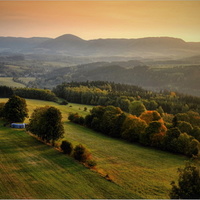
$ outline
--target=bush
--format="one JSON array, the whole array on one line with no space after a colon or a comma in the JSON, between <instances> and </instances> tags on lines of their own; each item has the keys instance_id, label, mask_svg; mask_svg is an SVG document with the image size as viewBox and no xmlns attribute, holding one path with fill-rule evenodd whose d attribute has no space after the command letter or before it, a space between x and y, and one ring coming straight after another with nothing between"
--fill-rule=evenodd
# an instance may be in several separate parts
<instances>
[{"instance_id":1,"label":"bush","mask_svg":"<svg viewBox=\"0 0 200 200\"><path fill-rule=\"evenodd\" d=\"M69 120L74 123L78 124L83 125L85 121L85 119L77 113L69 113L68 120Z\"/></svg>"},{"instance_id":2,"label":"bush","mask_svg":"<svg viewBox=\"0 0 200 200\"><path fill-rule=\"evenodd\" d=\"M81 162L87 162L85 161L89 160L91 154L88 151L83 145L79 144L80 145L77 145L74 149L73 157L77 160Z\"/></svg>"},{"instance_id":3,"label":"bush","mask_svg":"<svg viewBox=\"0 0 200 200\"><path fill-rule=\"evenodd\" d=\"M69 142L65 140L63 141L62 142L62 143L60 147L62 150L64 154L66 154L70 155L72 153L73 149L73 145Z\"/></svg>"},{"instance_id":4,"label":"bush","mask_svg":"<svg viewBox=\"0 0 200 200\"><path fill-rule=\"evenodd\" d=\"M60 104L61 105L68 105L68 101L67 100L63 100Z\"/></svg>"},{"instance_id":5,"label":"bush","mask_svg":"<svg viewBox=\"0 0 200 200\"><path fill-rule=\"evenodd\" d=\"M87 160L87 162L86 162L89 167L91 167L91 168L96 166L97 164L95 160Z\"/></svg>"},{"instance_id":6,"label":"bush","mask_svg":"<svg viewBox=\"0 0 200 200\"><path fill-rule=\"evenodd\" d=\"M195 166L191 165L190 163L186 163L186 165L184 169L178 169L179 175L178 184L177 186L173 180L172 184L171 182L172 188L170 192L170 198L173 199L199 199L200 195L200 173L199 169Z\"/></svg>"}]
</instances>

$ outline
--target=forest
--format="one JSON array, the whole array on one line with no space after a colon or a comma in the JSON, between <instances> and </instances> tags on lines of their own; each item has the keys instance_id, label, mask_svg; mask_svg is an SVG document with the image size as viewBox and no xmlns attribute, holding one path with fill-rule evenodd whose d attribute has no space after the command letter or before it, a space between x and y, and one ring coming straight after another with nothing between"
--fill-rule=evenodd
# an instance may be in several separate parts
<instances>
[{"instance_id":1,"label":"forest","mask_svg":"<svg viewBox=\"0 0 200 200\"><path fill-rule=\"evenodd\" d=\"M64 83L54 88L53 91L57 96L65 99L70 102L92 105L101 105L105 106L108 105L112 105L120 108L126 112L130 112L130 105L135 101L140 101L147 110L157 110L161 114L165 113L170 114L174 114L186 112L191 110L195 112L200 112L200 98L191 95L187 95L179 93L171 92L167 90L162 90L159 92L155 92L149 91L137 86L130 85L111 82L97 81L88 81L86 82L78 82Z\"/></svg>"},{"instance_id":2,"label":"forest","mask_svg":"<svg viewBox=\"0 0 200 200\"><path fill-rule=\"evenodd\" d=\"M71 113L68 119L75 123L83 125L113 137L125 139L131 142L136 142L146 146L154 147L159 149L176 153L180 153L189 156L197 155L200 141L200 127L199 102L200 98L179 94L172 92L164 91L157 93L149 92L141 88L134 86L104 82L86 82L82 83L74 82L67 84L58 85L54 90L55 94L59 97L61 97L70 102L94 105L100 105L93 108L90 114L84 118L76 113Z\"/></svg>"}]
</instances>

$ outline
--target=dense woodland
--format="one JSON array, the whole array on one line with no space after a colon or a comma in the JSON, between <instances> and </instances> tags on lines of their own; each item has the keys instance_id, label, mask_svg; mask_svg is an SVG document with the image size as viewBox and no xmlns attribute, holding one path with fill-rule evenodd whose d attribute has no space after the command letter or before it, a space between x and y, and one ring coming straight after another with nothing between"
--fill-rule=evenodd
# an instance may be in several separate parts
<instances>
[{"instance_id":1,"label":"dense woodland","mask_svg":"<svg viewBox=\"0 0 200 200\"><path fill-rule=\"evenodd\" d=\"M53 91L57 96L65 99L70 102L92 105L104 105L102 106L112 105L118 107L120 107L123 111L131 113L131 105L135 101L140 101L144 105L146 110L157 110L161 114L166 113L171 114L184 113L182 112L193 111L199 113L200 111L200 98L188 95L181 94L165 90L158 92L153 92L142 89L141 87L123 84L117 84L109 82L97 81L87 82L79 82L63 83L62 85L58 85Z\"/></svg>"},{"instance_id":2,"label":"dense woodland","mask_svg":"<svg viewBox=\"0 0 200 200\"><path fill-rule=\"evenodd\" d=\"M95 105L102 105L93 108L90 115L84 118L75 113L70 115L69 119L73 122L87 126L98 132L101 132L110 136L125 139L131 142L137 142L143 145L154 147L171 152L184 154L190 156L198 154L200 142L200 126L199 103L200 99L196 97L179 94L173 92L163 91L159 93L150 92L136 86L134 86L104 82L86 82L82 83L78 82L74 82L66 84L58 85L54 90L55 94L71 102Z\"/></svg>"}]
</instances>

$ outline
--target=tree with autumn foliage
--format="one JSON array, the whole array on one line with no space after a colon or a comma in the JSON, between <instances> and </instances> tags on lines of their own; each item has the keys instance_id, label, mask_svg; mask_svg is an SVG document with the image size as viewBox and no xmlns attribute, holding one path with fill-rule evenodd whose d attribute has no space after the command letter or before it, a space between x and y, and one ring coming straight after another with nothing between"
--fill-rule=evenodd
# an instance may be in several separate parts
<instances>
[{"instance_id":1,"label":"tree with autumn foliage","mask_svg":"<svg viewBox=\"0 0 200 200\"><path fill-rule=\"evenodd\" d=\"M122 127L122 138L123 138L129 141L134 142L138 142L140 138L140 135L144 133L145 129L147 126L146 122L143 120L137 117L132 115L128 115L125 120Z\"/></svg>"},{"instance_id":2,"label":"tree with autumn foliage","mask_svg":"<svg viewBox=\"0 0 200 200\"><path fill-rule=\"evenodd\" d=\"M141 143L148 146L158 146L162 145L160 144L162 139L165 134L167 129L164 124L158 121L152 121L154 122L150 122L146 129L145 128L145 132L142 135L141 139Z\"/></svg>"},{"instance_id":3,"label":"tree with autumn foliage","mask_svg":"<svg viewBox=\"0 0 200 200\"><path fill-rule=\"evenodd\" d=\"M162 123L163 123L163 121L160 115L157 111L153 110L155 111L149 111L149 110L144 112L138 117L141 117L139 118L143 120L148 124L154 121L158 121Z\"/></svg>"}]
</instances>

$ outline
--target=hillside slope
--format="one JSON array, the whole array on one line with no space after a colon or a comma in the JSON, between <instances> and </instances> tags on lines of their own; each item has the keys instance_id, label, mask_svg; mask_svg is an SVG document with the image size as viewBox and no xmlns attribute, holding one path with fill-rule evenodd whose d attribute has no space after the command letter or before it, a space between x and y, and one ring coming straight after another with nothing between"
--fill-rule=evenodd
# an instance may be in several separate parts
<instances>
[{"instance_id":1,"label":"hillside slope","mask_svg":"<svg viewBox=\"0 0 200 200\"><path fill-rule=\"evenodd\" d=\"M23 131L9 128L3 128L0 132L1 141L0 150L1 154L0 173L0 199L75 199L90 199L94 198L97 199L110 198L114 199L125 198L140 198L132 193L132 194L113 183L109 182L98 174L86 168L71 158L67 157L54 149L38 141Z\"/></svg>"},{"instance_id":2,"label":"hillside slope","mask_svg":"<svg viewBox=\"0 0 200 200\"><path fill-rule=\"evenodd\" d=\"M80 143L88 148L97 162L97 171L103 175L108 174L114 183L105 180L100 175L89 170L78 164L72 159L68 158L62 154L49 147L42 144L22 131L18 131L7 128L1 128L0 135L2 141L0 147L2 164L0 169L1 175L6 174L1 180L4 187L0 192L0 197L5 198L85 198L136 198L159 199L168 199L168 193L171 187L170 182L178 179L177 168L184 167L186 157L172 154L165 152L133 144L120 140L111 138L81 126L70 123L67 119L69 112L77 112L84 116L87 115L91 106L75 104L70 104L65 106L50 102L26 99L30 115L34 109L45 105L54 106L61 110L62 114L65 131L65 139L73 143L74 146ZM11 187L16 187L15 191L19 191L20 196L16 196L16 194ZM0 99L0 102L6 102L6 99ZM84 107L88 107L88 112L84 111ZM41 192L37 193L39 187ZM49 191L53 191L50 196ZM25 190L21 190L24 186Z\"/></svg>"}]
</instances>

